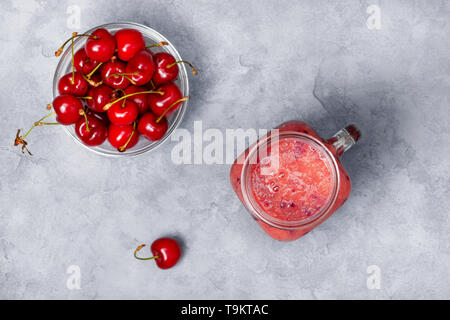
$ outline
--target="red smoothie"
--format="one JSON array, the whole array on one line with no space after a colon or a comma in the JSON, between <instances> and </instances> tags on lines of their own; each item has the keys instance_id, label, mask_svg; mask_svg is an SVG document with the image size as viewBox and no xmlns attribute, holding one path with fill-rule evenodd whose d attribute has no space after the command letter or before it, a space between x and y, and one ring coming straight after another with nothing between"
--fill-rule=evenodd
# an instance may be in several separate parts
<instances>
[{"instance_id":1,"label":"red smoothie","mask_svg":"<svg viewBox=\"0 0 450 320\"><path fill-rule=\"evenodd\" d=\"M259 139L255 144L240 155L231 168L230 179L233 188L240 200L265 232L275 239L282 241L291 241L297 239L316 227L333 214L347 199L351 190L350 178L340 162L340 156L358 141L360 135L359 130L353 125L346 127L327 140L323 139L308 125L299 121L289 121L277 127L278 133L272 132L278 139L268 139L268 136ZM255 156L256 150L267 148L267 154Z\"/></svg>"},{"instance_id":2,"label":"red smoothie","mask_svg":"<svg viewBox=\"0 0 450 320\"><path fill-rule=\"evenodd\" d=\"M260 207L269 215L277 219L287 221L299 221L313 216L320 211L329 200L332 193L334 184L332 166L329 157L316 146L304 140L297 138L285 138L271 145L271 154L261 159L257 164L251 165L251 188L254 198ZM278 160L279 165L277 170L270 170L270 174L265 174L265 164Z\"/></svg>"}]
</instances>

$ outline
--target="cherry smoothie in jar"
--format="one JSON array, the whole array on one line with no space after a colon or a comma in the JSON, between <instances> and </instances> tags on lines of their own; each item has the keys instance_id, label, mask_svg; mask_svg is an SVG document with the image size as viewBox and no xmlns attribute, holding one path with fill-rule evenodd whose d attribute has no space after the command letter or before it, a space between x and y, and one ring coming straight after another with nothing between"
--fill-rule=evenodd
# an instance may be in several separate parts
<instances>
[{"instance_id":1,"label":"cherry smoothie in jar","mask_svg":"<svg viewBox=\"0 0 450 320\"><path fill-rule=\"evenodd\" d=\"M259 140L236 159L231 169L230 176L232 186L241 201L265 232L275 239L282 241L291 241L297 239L317 226L325 220L347 200L351 190L351 182L347 173L341 164L339 157L347 150L356 143L360 136L359 131L353 124L341 130L328 140L322 139L313 129L303 122L291 121L281 125Z\"/></svg>"}]
</instances>

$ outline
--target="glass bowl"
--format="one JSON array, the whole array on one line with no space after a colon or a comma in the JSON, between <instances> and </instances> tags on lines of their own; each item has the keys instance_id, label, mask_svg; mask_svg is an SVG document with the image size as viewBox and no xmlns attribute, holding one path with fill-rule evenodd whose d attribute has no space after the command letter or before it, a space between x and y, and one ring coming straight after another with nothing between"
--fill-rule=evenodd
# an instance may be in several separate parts
<instances>
[{"instance_id":1,"label":"glass bowl","mask_svg":"<svg viewBox=\"0 0 450 320\"><path fill-rule=\"evenodd\" d=\"M187 109L187 101L184 101L178 110L168 117L169 126L167 131L163 138L157 141L150 141L140 135L139 142L133 147L122 152L120 152L109 144L107 140L101 145L94 147L88 146L83 143L76 134L73 126L62 126L67 133L78 143L84 147L100 155L112 157L135 156L155 149L165 141L180 124ZM172 44L161 34L149 27L140 24L129 22L119 22L101 25L93 28L83 33L89 34L98 28L104 28L113 34L117 31L124 28L131 28L141 32L146 42L147 46L164 41L169 44L161 47L155 47L151 49L154 53L164 51L170 53L177 61L182 60L178 52ZM62 55L56 69L53 80L53 98L59 95L58 88L58 83L61 77L72 71L72 63L71 48L70 42ZM179 70L178 78L175 82L181 90L183 96L189 96L188 76L184 64L178 64ZM86 41L86 37L79 37L74 42L74 53L84 46Z\"/></svg>"}]
</instances>

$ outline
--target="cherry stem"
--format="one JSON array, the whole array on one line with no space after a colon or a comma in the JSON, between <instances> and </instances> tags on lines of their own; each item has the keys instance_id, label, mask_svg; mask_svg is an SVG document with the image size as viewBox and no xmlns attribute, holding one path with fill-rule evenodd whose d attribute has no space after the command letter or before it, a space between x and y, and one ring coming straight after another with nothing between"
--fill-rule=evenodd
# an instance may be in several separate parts
<instances>
[{"instance_id":1,"label":"cherry stem","mask_svg":"<svg viewBox=\"0 0 450 320\"><path fill-rule=\"evenodd\" d=\"M150 83L152 86L153 90L157 88L156 87L154 84L153 80L151 78Z\"/></svg>"},{"instance_id":2,"label":"cherry stem","mask_svg":"<svg viewBox=\"0 0 450 320\"><path fill-rule=\"evenodd\" d=\"M86 131L89 132L90 132L89 126L88 123L87 115L85 111L80 109L79 112L80 115L84 116L86 125Z\"/></svg>"},{"instance_id":3,"label":"cherry stem","mask_svg":"<svg viewBox=\"0 0 450 320\"><path fill-rule=\"evenodd\" d=\"M73 39L72 37L71 43L71 47L72 63L72 79L71 81L73 85L75 83L74 79L75 69L74 62L75 64L74 57L74 44Z\"/></svg>"},{"instance_id":4,"label":"cherry stem","mask_svg":"<svg viewBox=\"0 0 450 320\"><path fill-rule=\"evenodd\" d=\"M80 99L86 99L89 100L94 98L90 96L87 96L83 97L77 97Z\"/></svg>"},{"instance_id":5,"label":"cherry stem","mask_svg":"<svg viewBox=\"0 0 450 320\"><path fill-rule=\"evenodd\" d=\"M134 257L139 260L149 260L158 258L160 256L156 255L151 257L146 258L142 258L137 256L138 251L139 251L144 247L147 245L143 244L139 246L138 246L134 252Z\"/></svg>"},{"instance_id":6,"label":"cherry stem","mask_svg":"<svg viewBox=\"0 0 450 320\"><path fill-rule=\"evenodd\" d=\"M131 134L126 143L122 146L118 148L119 153L120 152L124 152L126 149L132 138L135 133L136 126L136 122L134 122L133 125L133 130ZM136 253L138 251L137 249Z\"/></svg>"},{"instance_id":7,"label":"cherry stem","mask_svg":"<svg viewBox=\"0 0 450 320\"><path fill-rule=\"evenodd\" d=\"M186 101L190 98L188 97L184 97L176 101L167 108L163 113L156 121L156 123L159 123L161 120L170 109L177 104L181 102Z\"/></svg>"},{"instance_id":8,"label":"cherry stem","mask_svg":"<svg viewBox=\"0 0 450 320\"><path fill-rule=\"evenodd\" d=\"M25 135L20 137L22 140L25 139L27 135L31 132L34 127L43 125L42 120L43 120L51 116L52 115L56 113L54 112L51 113L43 117L34 123L32 127L27 131Z\"/></svg>"},{"instance_id":9,"label":"cherry stem","mask_svg":"<svg viewBox=\"0 0 450 320\"><path fill-rule=\"evenodd\" d=\"M170 68L177 64L182 63L184 63L190 66L194 75L197 75L198 73L196 69L191 63L187 61L181 60L182 61L177 61L167 66L167 68Z\"/></svg>"},{"instance_id":10,"label":"cherry stem","mask_svg":"<svg viewBox=\"0 0 450 320\"><path fill-rule=\"evenodd\" d=\"M88 79L90 79L90 78L98 69L103 63L101 61L87 76Z\"/></svg>"},{"instance_id":11,"label":"cherry stem","mask_svg":"<svg viewBox=\"0 0 450 320\"><path fill-rule=\"evenodd\" d=\"M60 56L63 51L64 47L71 41L73 41L74 38L81 37L90 37L94 39L99 39L95 36L94 36L87 34L78 34L77 32L73 32L75 33L72 33L72 37L71 37L63 43L63 45L55 52L55 56Z\"/></svg>"},{"instance_id":12,"label":"cherry stem","mask_svg":"<svg viewBox=\"0 0 450 320\"><path fill-rule=\"evenodd\" d=\"M149 48L157 47L161 47L169 44L165 41L162 41L160 42L159 43L148 46L146 46L147 50Z\"/></svg>"},{"instance_id":13,"label":"cherry stem","mask_svg":"<svg viewBox=\"0 0 450 320\"><path fill-rule=\"evenodd\" d=\"M162 95L165 93L161 91L142 91L140 92L130 93L130 94L123 96L111 102L106 104L103 108L105 111L109 109L115 103L132 96L141 94L145 94L156 93Z\"/></svg>"},{"instance_id":14,"label":"cherry stem","mask_svg":"<svg viewBox=\"0 0 450 320\"><path fill-rule=\"evenodd\" d=\"M32 130L34 128L38 126L47 125L59 125L59 123L55 123L41 122L45 119L54 114L56 113L54 112L51 113L43 117L34 123L32 127L22 136L20 136L20 129L18 129L16 135L14 143L14 146L18 146L20 143L22 146L22 154L26 150L31 157L32 153L28 150L27 146L29 144L24 140L27 136Z\"/></svg>"}]
</instances>

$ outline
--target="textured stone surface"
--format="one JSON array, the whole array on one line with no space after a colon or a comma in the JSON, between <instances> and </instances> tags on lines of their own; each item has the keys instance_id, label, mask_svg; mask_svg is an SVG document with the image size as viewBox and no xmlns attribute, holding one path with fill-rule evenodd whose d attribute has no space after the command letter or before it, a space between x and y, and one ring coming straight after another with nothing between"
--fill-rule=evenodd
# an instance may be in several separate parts
<instances>
[{"instance_id":1,"label":"textured stone surface","mask_svg":"<svg viewBox=\"0 0 450 320\"><path fill-rule=\"evenodd\" d=\"M311 299L334 298L450 298L450 199L450 118L449 1L441 1L209 1L98 1L9 1L2 1L0 20L2 51L0 101L2 110L0 144L0 298L60 298L64 299L97 298L302 298ZM42 115L51 96L52 76L58 60L51 55L59 43L73 31L67 28L67 7L75 4L81 8L81 31L106 22L133 21L151 26L169 38L184 57L197 64L200 75L191 81L190 109L181 127L192 131L194 120L203 120L203 128L271 128L286 120L302 119L328 137L348 123L356 122L364 133L360 143L343 156L343 162L353 180L353 192L347 203L328 221L293 244L276 242L264 234L245 211L228 184L229 165L174 165L169 155L176 142L168 142L156 152L131 159L109 159L100 157L78 146L58 127L37 130L29 137L34 157L24 156L12 144L17 127L25 128ZM166 234L182 239L185 253L181 263L171 270L159 271L153 264L133 260L132 255L135 246ZM366 9L371 4L379 4L381 9L381 30L368 30ZM69 265L78 265L81 270L81 290L69 290L66 286ZM367 268L372 264L381 269L381 289L367 289Z\"/></svg>"}]
</instances>

